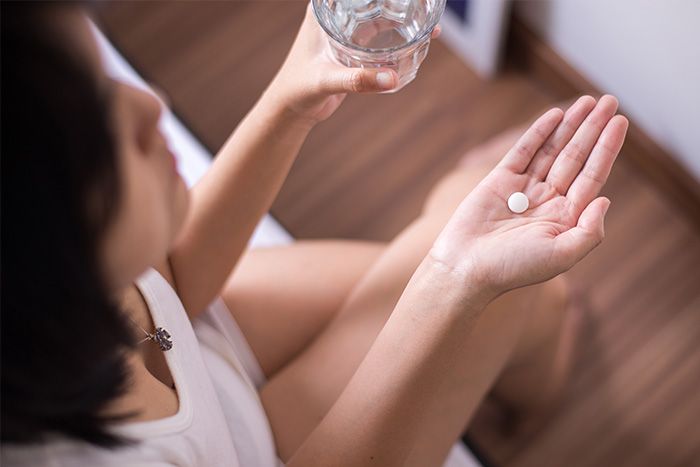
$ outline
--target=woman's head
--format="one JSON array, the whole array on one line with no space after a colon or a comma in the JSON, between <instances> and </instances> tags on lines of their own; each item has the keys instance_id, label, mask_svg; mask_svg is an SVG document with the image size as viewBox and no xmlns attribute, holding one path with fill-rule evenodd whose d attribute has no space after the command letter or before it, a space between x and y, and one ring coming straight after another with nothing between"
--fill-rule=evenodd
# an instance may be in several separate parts
<instances>
[{"instance_id":1,"label":"woman's head","mask_svg":"<svg viewBox=\"0 0 700 467\"><path fill-rule=\"evenodd\" d=\"M106 431L99 410L123 391L127 382L123 351L133 345L131 329L112 299L148 267L163 261L185 218L188 202L186 186L174 169L173 159L157 127L161 106L153 96L107 78L102 68L97 46L85 16L76 4L3 2L2 29L2 441L30 441L39 439L52 431L107 445L115 441Z\"/></svg>"}]
</instances>

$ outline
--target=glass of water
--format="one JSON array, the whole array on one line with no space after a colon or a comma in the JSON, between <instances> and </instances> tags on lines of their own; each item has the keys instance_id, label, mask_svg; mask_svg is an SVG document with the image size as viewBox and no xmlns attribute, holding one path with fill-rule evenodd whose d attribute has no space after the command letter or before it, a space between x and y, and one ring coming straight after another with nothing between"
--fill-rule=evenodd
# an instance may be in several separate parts
<instances>
[{"instance_id":1,"label":"glass of water","mask_svg":"<svg viewBox=\"0 0 700 467\"><path fill-rule=\"evenodd\" d=\"M438 23L445 7L446 0L312 0L313 11L320 25L328 36L330 56L337 62L348 67L359 67L366 68L377 67L390 68L396 71L399 77L399 84L388 92L396 92L415 78L418 68L427 54L432 31Z\"/></svg>"}]
</instances>

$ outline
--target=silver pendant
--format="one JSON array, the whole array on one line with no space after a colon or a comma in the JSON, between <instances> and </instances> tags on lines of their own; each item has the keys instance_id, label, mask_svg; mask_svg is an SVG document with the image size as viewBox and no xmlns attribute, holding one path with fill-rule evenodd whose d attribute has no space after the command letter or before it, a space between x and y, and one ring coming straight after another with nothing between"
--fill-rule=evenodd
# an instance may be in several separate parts
<instances>
[{"instance_id":1,"label":"silver pendant","mask_svg":"<svg viewBox=\"0 0 700 467\"><path fill-rule=\"evenodd\" d=\"M156 327L155 333L150 336L151 339L157 343L162 351L166 351L171 349L173 345L172 341L171 336L168 331L161 327Z\"/></svg>"}]
</instances>

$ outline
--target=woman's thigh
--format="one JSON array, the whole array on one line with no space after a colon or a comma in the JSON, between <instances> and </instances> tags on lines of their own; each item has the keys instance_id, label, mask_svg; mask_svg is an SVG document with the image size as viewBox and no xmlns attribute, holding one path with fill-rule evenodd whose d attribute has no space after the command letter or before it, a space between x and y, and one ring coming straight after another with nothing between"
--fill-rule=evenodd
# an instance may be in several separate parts
<instances>
[{"instance_id":1,"label":"woman's thigh","mask_svg":"<svg viewBox=\"0 0 700 467\"><path fill-rule=\"evenodd\" d=\"M222 290L222 297L245 336L260 364L265 375L269 378L295 356L327 325L358 281L367 271L384 250L385 244L380 242L337 240L299 240L291 245L247 250L244 254Z\"/></svg>"}]
</instances>

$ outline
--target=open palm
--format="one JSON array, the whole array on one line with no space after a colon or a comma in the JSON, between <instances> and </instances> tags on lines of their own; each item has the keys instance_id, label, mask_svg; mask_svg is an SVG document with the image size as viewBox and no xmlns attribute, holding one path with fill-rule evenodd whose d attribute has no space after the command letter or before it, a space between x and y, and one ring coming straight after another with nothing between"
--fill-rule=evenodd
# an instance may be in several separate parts
<instances>
[{"instance_id":1,"label":"open palm","mask_svg":"<svg viewBox=\"0 0 700 467\"><path fill-rule=\"evenodd\" d=\"M603 220L610 201L598 195L622 146L628 125L626 118L616 114L618 100L606 94L597 102L590 96L582 97L565 112L559 109L552 109L539 118L525 133L499 163L461 203L431 249L431 256L456 271L471 271L482 284L500 292L546 280L570 268L600 243L603 237ZM519 190L529 198L529 208L521 214L512 213L507 206L508 197Z\"/></svg>"}]
</instances>

